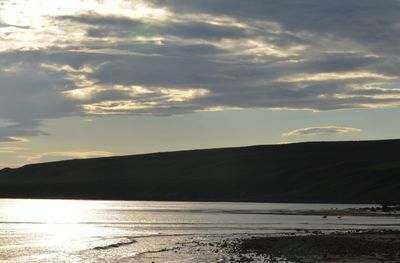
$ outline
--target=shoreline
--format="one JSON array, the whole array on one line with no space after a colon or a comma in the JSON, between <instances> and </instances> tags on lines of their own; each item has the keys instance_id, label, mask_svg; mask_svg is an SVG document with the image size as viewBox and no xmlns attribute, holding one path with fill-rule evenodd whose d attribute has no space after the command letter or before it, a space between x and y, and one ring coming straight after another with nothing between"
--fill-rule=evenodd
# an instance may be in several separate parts
<instances>
[{"instance_id":1,"label":"shoreline","mask_svg":"<svg viewBox=\"0 0 400 263\"><path fill-rule=\"evenodd\" d=\"M299 204L344 205L353 205L374 206L378 206L381 204L377 201L367 200L325 200L303 199L239 199L230 198L224 199L209 199L173 198L135 198L103 197L89 196L51 195L4 195L0 192L0 200L10 200L14 199L19 200L56 200L97 201L117 201L162 202L195 202L200 203L204 202L211 203L249 203L260 204L264 203L283 204Z\"/></svg>"},{"instance_id":2,"label":"shoreline","mask_svg":"<svg viewBox=\"0 0 400 263\"><path fill-rule=\"evenodd\" d=\"M218 245L222 248L225 248L232 257L232 262L296 262L300 263L321 262L346 262L350 263L361 262L369 263L384 262L400 262L400 231L388 230L371 230L367 231L356 230L352 231L325 233L318 231L309 231L299 234L271 235L259 237L255 236L248 238L237 239L230 241L223 241Z\"/></svg>"}]
</instances>

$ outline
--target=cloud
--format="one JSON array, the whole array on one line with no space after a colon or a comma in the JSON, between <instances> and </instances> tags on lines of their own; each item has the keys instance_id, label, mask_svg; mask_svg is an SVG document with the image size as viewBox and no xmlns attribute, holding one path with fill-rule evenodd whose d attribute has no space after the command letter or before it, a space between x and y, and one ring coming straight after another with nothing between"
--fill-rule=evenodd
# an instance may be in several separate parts
<instances>
[{"instance_id":1,"label":"cloud","mask_svg":"<svg viewBox=\"0 0 400 263\"><path fill-rule=\"evenodd\" d=\"M251 5L240 0L205 0L201 1L169 0L158 1L86 0L54 1L39 8L28 1L9 0L0 7L0 36L2 43L0 50L0 119L8 123L0 127L0 141L9 141L16 137L22 138L47 135L42 128L42 120L78 116L90 117L94 115L151 115L164 116L220 109L306 109L316 111L344 109L400 108L400 32L400 1L355 0L322 2L317 0L279 1L254 0Z\"/></svg>"},{"instance_id":2,"label":"cloud","mask_svg":"<svg viewBox=\"0 0 400 263\"><path fill-rule=\"evenodd\" d=\"M281 135L285 137L296 136L305 136L303 135L310 136L308 135L313 136L330 135L348 133L360 132L363 130L356 128L349 127L329 126L325 126L321 127L314 127L302 128L298 129L285 133Z\"/></svg>"},{"instance_id":3,"label":"cloud","mask_svg":"<svg viewBox=\"0 0 400 263\"><path fill-rule=\"evenodd\" d=\"M7 142L12 143L10 142L15 143L26 142L29 140L27 139L22 137L6 136L0 136L0 142ZM15 131L15 133L20 133L20 131Z\"/></svg>"},{"instance_id":4,"label":"cloud","mask_svg":"<svg viewBox=\"0 0 400 263\"><path fill-rule=\"evenodd\" d=\"M70 159L83 159L101 157L109 157L114 155L114 153L105 151L64 151L60 152L47 152L34 155L27 156L23 157L29 162L32 163L45 162L61 160Z\"/></svg>"},{"instance_id":5,"label":"cloud","mask_svg":"<svg viewBox=\"0 0 400 263\"><path fill-rule=\"evenodd\" d=\"M0 147L0 153L15 153L23 150L26 148L18 147Z\"/></svg>"},{"instance_id":6,"label":"cloud","mask_svg":"<svg viewBox=\"0 0 400 263\"><path fill-rule=\"evenodd\" d=\"M18 61L10 61L0 54L0 58L4 61L0 60L0 66L2 66L2 70L0 70L0 119L7 121L0 128L0 141L22 141L14 138L23 138L30 136L46 135L46 133L40 130L41 120L52 118L65 117L77 112L75 102L68 101L59 91L62 87L71 81L63 77L63 73L49 73L48 70L43 68L32 61L25 60L20 60L17 55L12 58Z\"/></svg>"}]
</instances>

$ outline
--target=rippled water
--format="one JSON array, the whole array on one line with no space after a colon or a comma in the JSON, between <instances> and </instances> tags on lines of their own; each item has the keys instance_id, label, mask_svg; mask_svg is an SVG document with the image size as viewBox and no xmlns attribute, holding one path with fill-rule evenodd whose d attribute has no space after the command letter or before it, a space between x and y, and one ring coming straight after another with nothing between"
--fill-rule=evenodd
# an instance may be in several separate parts
<instances>
[{"instance_id":1,"label":"rippled water","mask_svg":"<svg viewBox=\"0 0 400 263\"><path fill-rule=\"evenodd\" d=\"M222 256L198 245L200 243L217 241L222 238L238 237L253 234L278 233L289 232L302 229L337 230L352 229L381 228L400 229L399 219L386 217L329 217L325 219L320 216L306 215L289 215L293 212L327 209L340 209L360 207L356 205L322 204L231 203L185 202L100 201L62 200L34 200L0 199L0 262L203 262L212 262Z\"/></svg>"}]
</instances>

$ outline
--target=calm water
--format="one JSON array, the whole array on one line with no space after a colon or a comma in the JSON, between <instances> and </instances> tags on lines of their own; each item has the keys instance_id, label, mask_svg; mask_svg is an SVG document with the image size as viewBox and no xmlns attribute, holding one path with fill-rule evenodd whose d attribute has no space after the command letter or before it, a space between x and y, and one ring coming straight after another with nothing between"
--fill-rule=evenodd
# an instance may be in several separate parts
<instances>
[{"instance_id":1,"label":"calm water","mask_svg":"<svg viewBox=\"0 0 400 263\"><path fill-rule=\"evenodd\" d=\"M344 217L340 219L331 216L324 220L321 216L287 215L278 215L279 212L287 213L306 210L340 209L360 207L356 205L340 205L251 203L168 202L110 201L50 200L30 200L0 199L0 262L203 262L215 262L223 256L197 244L217 241L223 238L230 238L257 234L290 232L299 229L339 230L377 228L400 229L399 219L376 217Z\"/></svg>"}]
</instances>

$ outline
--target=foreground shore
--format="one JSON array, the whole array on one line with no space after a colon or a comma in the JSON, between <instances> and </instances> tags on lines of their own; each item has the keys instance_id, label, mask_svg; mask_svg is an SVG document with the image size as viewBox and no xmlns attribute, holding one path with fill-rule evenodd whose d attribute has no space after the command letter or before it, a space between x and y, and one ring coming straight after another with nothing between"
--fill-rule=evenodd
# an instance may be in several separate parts
<instances>
[{"instance_id":1,"label":"foreground shore","mask_svg":"<svg viewBox=\"0 0 400 263\"><path fill-rule=\"evenodd\" d=\"M302 262L306 263L311 262L388 262L400 262L400 231L394 231L386 230L384 231L370 231L366 232L354 231L343 233L333 233L325 234L318 232L296 235L258 237L254 237L247 239L240 239L224 243L219 246L226 247L234 257L231 261L240 262Z\"/></svg>"}]
</instances>

